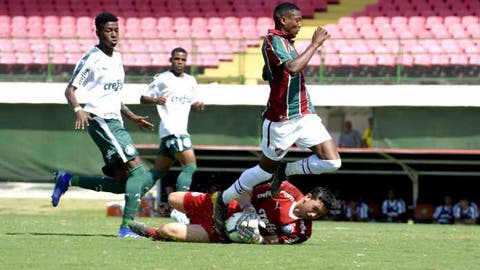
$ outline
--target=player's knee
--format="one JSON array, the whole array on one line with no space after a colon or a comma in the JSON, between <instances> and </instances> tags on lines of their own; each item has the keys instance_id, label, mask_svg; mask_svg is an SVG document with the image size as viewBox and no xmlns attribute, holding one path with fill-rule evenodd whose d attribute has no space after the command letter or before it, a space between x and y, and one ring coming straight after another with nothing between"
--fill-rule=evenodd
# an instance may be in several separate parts
<instances>
[{"instance_id":1,"label":"player's knee","mask_svg":"<svg viewBox=\"0 0 480 270\"><path fill-rule=\"evenodd\" d=\"M155 239L168 239L175 240L180 238L180 234L181 232L178 228L175 223L168 223L160 226L156 233Z\"/></svg>"},{"instance_id":2,"label":"player's knee","mask_svg":"<svg viewBox=\"0 0 480 270\"><path fill-rule=\"evenodd\" d=\"M175 206L181 203L183 203L183 198L185 193L183 192L171 192L168 196L168 201L169 205L170 205L175 208Z\"/></svg>"}]
</instances>

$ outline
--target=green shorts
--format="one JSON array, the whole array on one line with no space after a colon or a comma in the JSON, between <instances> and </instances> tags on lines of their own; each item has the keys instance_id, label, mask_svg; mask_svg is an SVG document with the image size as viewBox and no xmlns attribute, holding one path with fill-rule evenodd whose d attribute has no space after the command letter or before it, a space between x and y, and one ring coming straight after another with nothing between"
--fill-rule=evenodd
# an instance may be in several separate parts
<instances>
[{"instance_id":1,"label":"green shorts","mask_svg":"<svg viewBox=\"0 0 480 270\"><path fill-rule=\"evenodd\" d=\"M192 149L192 143L190 137L190 135L182 134L184 135L171 135L161 138L161 140L158 151L158 154L161 155L174 159L175 154L179 152L182 152L187 150Z\"/></svg>"},{"instance_id":2,"label":"green shorts","mask_svg":"<svg viewBox=\"0 0 480 270\"><path fill-rule=\"evenodd\" d=\"M94 117L94 119L89 122L88 130L89 134L102 153L103 158L106 166L113 167L120 167L129 161L134 159L139 155L137 150L130 135L119 120L115 119L105 119L98 117Z\"/></svg>"}]
</instances>

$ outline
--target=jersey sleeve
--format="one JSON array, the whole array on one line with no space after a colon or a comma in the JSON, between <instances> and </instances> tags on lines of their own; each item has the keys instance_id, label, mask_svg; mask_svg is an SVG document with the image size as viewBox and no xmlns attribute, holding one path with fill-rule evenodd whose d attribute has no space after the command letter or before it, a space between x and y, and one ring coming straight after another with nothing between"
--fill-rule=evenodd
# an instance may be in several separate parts
<instances>
[{"instance_id":1,"label":"jersey sleeve","mask_svg":"<svg viewBox=\"0 0 480 270\"><path fill-rule=\"evenodd\" d=\"M270 35L266 37L266 44L265 48L270 68L279 67L287 61L293 59L291 55L289 54L288 49L288 42L284 39L280 37L274 35Z\"/></svg>"},{"instance_id":2,"label":"jersey sleeve","mask_svg":"<svg viewBox=\"0 0 480 270\"><path fill-rule=\"evenodd\" d=\"M193 93L192 104L196 102L202 101L201 100L200 96L199 98L198 88L198 84L196 78L192 76L192 85Z\"/></svg>"},{"instance_id":3,"label":"jersey sleeve","mask_svg":"<svg viewBox=\"0 0 480 270\"><path fill-rule=\"evenodd\" d=\"M93 80L93 70L91 66L91 57L85 56L76 64L73 74L69 82L71 85L77 88L82 88L86 87L87 84Z\"/></svg>"},{"instance_id":4,"label":"jersey sleeve","mask_svg":"<svg viewBox=\"0 0 480 270\"><path fill-rule=\"evenodd\" d=\"M284 244L296 244L301 243L309 239L311 235L312 231L312 221L310 220L299 219L299 220L281 227L281 232L278 236L279 243Z\"/></svg>"},{"instance_id":5,"label":"jersey sleeve","mask_svg":"<svg viewBox=\"0 0 480 270\"><path fill-rule=\"evenodd\" d=\"M149 84L144 94L146 96L155 97L153 98L159 97L162 90L164 90L165 86L166 85L162 82L162 78L161 74L156 74L152 79Z\"/></svg>"}]
</instances>

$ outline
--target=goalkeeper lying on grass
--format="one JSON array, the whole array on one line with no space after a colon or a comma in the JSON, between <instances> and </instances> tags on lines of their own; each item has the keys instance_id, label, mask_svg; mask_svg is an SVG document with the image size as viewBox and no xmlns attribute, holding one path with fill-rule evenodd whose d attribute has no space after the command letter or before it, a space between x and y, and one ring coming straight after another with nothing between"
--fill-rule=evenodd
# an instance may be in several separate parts
<instances>
[{"instance_id":1,"label":"goalkeeper lying on grass","mask_svg":"<svg viewBox=\"0 0 480 270\"><path fill-rule=\"evenodd\" d=\"M227 219L234 213L243 211L242 215L238 220L237 224L241 242L247 243L276 244L292 244L304 242L311 236L312 228L312 221L326 214L335 203L335 198L329 190L319 187L304 195L293 185L285 180L279 190L279 195L273 199L270 192L271 188L269 183L260 185L254 188L251 194L245 194L240 198L229 203L227 210ZM214 194L191 192L174 192L169 195L169 202L172 207L187 214L190 218L190 224L174 223L164 224L157 228L152 228L133 220L129 225L132 230L141 235L157 240L167 240L191 242L207 242L226 243L232 241L223 233L218 233L214 226L213 213L213 205L219 192Z\"/></svg>"}]
</instances>

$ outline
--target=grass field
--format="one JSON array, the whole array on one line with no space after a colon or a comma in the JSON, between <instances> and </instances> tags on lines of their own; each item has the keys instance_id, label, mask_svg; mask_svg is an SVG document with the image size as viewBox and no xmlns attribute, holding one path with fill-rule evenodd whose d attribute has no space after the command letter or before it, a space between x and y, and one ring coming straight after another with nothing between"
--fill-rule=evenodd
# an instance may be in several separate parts
<instances>
[{"instance_id":1,"label":"grass field","mask_svg":"<svg viewBox=\"0 0 480 270\"><path fill-rule=\"evenodd\" d=\"M120 239L115 236L121 219L105 217L105 201L97 200L81 200L65 199L58 208L51 208L48 199L0 199L0 269L251 269L352 269L480 269L480 226L443 226L439 225L324 222L314 222L314 230L312 238L304 244L289 246L267 246L232 244L207 244L164 242L134 239ZM167 219L141 219L148 224L158 224L170 221Z\"/></svg>"}]
</instances>

